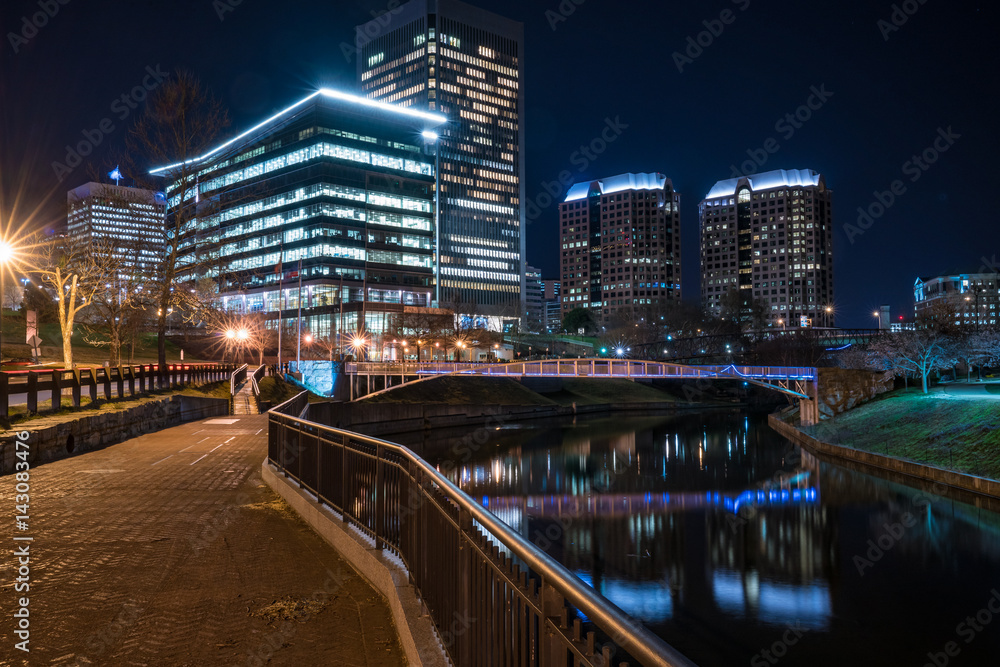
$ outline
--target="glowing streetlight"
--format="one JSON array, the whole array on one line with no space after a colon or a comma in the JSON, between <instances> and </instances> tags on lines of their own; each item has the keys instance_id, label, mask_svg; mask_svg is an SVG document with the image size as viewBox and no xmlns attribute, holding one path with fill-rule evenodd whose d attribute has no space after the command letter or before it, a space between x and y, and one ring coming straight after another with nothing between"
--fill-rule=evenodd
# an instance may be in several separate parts
<instances>
[{"instance_id":1,"label":"glowing streetlight","mask_svg":"<svg viewBox=\"0 0 1000 667\"><path fill-rule=\"evenodd\" d=\"M5 290L4 285L4 276L7 264L15 259L17 255L16 248L7 241L0 240L0 363L2 363L2 325L3 303Z\"/></svg>"}]
</instances>

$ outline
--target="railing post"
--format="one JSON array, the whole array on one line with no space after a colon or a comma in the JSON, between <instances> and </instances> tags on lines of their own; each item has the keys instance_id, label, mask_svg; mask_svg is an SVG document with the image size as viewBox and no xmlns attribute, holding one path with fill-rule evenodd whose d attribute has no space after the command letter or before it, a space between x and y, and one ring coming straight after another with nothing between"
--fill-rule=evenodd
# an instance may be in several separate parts
<instances>
[{"instance_id":1,"label":"railing post","mask_svg":"<svg viewBox=\"0 0 1000 667\"><path fill-rule=\"evenodd\" d=\"M383 488L384 482L384 447L380 444L376 446L376 469L375 492L375 520L374 524L375 534L375 546L378 551L386 547L385 536L385 489Z\"/></svg>"},{"instance_id":2,"label":"railing post","mask_svg":"<svg viewBox=\"0 0 1000 667\"><path fill-rule=\"evenodd\" d=\"M9 377L7 373L0 371L0 417L7 418L9 415Z\"/></svg>"},{"instance_id":3,"label":"railing post","mask_svg":"<svg viewBox=\"0 0 1000 667\"><path fill-rule=\"evenodd\" d=\"M458 545L459 543L457 582L458 591L457 612L460 618L473 621L472 577L474 568L473 559L474 552L469 543L473 529L471 517L464 508L459 508L459 514ZM472 657L472 644L471 637L459 637L456 660L458 665L470 665L475 663Z\"/></svg>"},{"instance_id":4,"label":"railing post","mask_svg":"<svg viewBox=\"0 0 1000 667\"><path fill-rule=\"evenodd\" d=\"M72 369L72 399L73 407L77 409L81 408L81 381L79 369Z\"/></svg>"},{"instance_id":5,"label":"railing post","mask_svg":"<svg viewBox=\"0 0 1000 667\"><path fill-rule=\"evenodd\" d=\"M342 515L342 520L345 524L349 523L348 508L348 500L347 496L348 490L348 481L349 477L348 470L348 450L349 438L345 435L341 435L341 451L342 455L341 468L342 473L341 488L341 500L340 504Z\"/></svg>"},{"instance_id":6,"label":"railing post","mask_svg":"<svg viewBox=\"0 0 1000 667\"><path fill-rule=\"evenodd\" d=\"M103 384L104 392L106 400L110 401L112 397L111 378L110 367L99 369L99 372L103 372L104 377Z\"/></svg>"},{"instance_id":7,"label":"railing post","mask_svg":"<svg viewBox=\"0 0 1000 667\"><path fill-rule=\"evenodd\" d=\"M116 379L118 398L120 399L124 397L124 382L123 367L118 364L117 369L117 379Z\"/></svg>"},{"instance_id":8,"label":"railing post","mask_svg":"<svg viewBox=\"0 0 1000 667\"><path fill-rule=\"evenodd\" d=\"M323 443L318 429L316 435L316 494L318 503L322 506L324 502L323 495L322 455Z\"/></svg>"},{"instance_id":9,"label":"railing post","mask_svg":"<svg viewBox=\"0 0 1000 667\"><path fill-rule=\"evenodd\" d=\"M37 371L28 371L26 391L27 412L30 414L34 414L38 412L37 379Z\"/></svg>"},{"instance_id":10,"label":"railing post","mask_svg":"<svg viewBox=\"0 0 1000 667\"><path fill-rule=\"evenodd\" d=\"M539 594L539 605L541 610L540 627L540 659L539 664L543 667L562 667L565 663L565 650L561 638L556 636L557 630L548 628L549 621L558 628L561 622L565 608L564 598L556 589L549 585L543 578Z\"/></svg>"},{"instance_id":11,"label":"railing post","mask_svg":"<svg viewBox=\"0 0 1000 667\"><path fill-rule=\"evenodd\" d=\"M98 399L97 374L96 369L88 369L87 371L89 380L88 385L88 389L92 403L96 403Z\"/></svg>"},{"instance_id":12,"label":"railing post","mask_svg":"<svg viewBox=\"0 0 1000 667\"><path fill-rule=\"evenodd\" d=\"M51 391L51 406L53 411L57 411L61 409L62 389L62 370L52 370Z\"/></svg>"},{"instance_id":13,"label":"railing post","mask_svg":"<svg viewBox=\"0 0 1000 667\"><path fill-rule=\"evenodd\" d=\"M135 388L135 367L131 365L128 367L129 383L129 388L130 396L134 397L136 393Z\"/></svg>"}]
</instances>

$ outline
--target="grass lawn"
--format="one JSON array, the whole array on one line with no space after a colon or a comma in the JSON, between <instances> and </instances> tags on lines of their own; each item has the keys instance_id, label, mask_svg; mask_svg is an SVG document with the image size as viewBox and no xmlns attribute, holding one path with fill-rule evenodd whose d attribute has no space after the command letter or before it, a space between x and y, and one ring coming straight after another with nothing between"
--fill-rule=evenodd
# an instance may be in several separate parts
<instances>
[{"instance_id":1,"label":"grass lawn","mask_svg":"<svg viewBox=\"0 0 1000 667\"><path fill-rule=\"evenodd\" d=\"M994 479L1000 479L1000 401L994 399L950 398L938 393L925 394L913 390L892 392L814 427L805 427L801 430L823 441Z\"/></svg>"},{"instance_id":2,"label":"grass lawn","mask_svg":"<svg viewBox=\"0 0 1000 667\"><path fill-rule=\"evenodd\" d=\"M272 407L276 406L296 396L303 391L300 387L273 376L267 376L258 381L258 387L260 391L260 400L266 402L270 402ZM329 399L310 392L308 396L309 402L322 401L330 400Z\"/></svg>"}]
</instances>

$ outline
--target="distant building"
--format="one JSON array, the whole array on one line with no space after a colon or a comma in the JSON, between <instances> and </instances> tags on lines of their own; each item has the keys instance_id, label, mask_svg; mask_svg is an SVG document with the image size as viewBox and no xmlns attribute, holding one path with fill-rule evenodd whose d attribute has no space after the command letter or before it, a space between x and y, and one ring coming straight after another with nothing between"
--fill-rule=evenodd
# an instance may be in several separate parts
<instances>
[{"instance_id":1,"label":"distant building","mask_svg":"<svg viewBox=\"0 0 1000 667\"><path fill-rule=\"evenodd\" d=\"M671 179L656 173L629 173L572 185L560 206L562 311L564 315L575 308L589 308L600 322L616 318L630 320L676 304L681 296L680 221L680 195L674 191Z\"/></svg>"},{"instance_id":2,"label":"distant building","mask_svg":"<svg viewBox=\"0 0 1000 667\"><path fill-rule=\"evenodd\" d=\"M557 333L561 330L562 316L560 294L561 296L561 280L548 279L542 281L543 285L543 330L547 333Z\"/></svg>"},{"instance_id":3,"label":"distant building","mask_svg":"<svg viewBox=\"0 0 1000 667\"><path fill-rule=\"evenodd\" d=\"M457 0L411 0L356 28L363 43L356 57L359 88L370 98L404 106L440 112L448 117L449 123L438 128L442 197L439 208L440 300L443 307L465 307L479 314L516 318L524 306L522 299L525 288L524 81L523 24Z\"/></svg>"},{"instance_id":4,"label":"distant building","mask_svg":"<svg viewBox=\"0 0 1000 667\"><path fill-rule=\"evenodd\" d=\"M970 328L996 327L998 320L998 311L1000 311L1000 273L988 273L956 274L917 278L914 284L915 318L918 323L946 318L955 325Z\"/></svg>"},{"instance_id":5,"label":"distant building","mask_svg":"<svg viewBox=\"0 0 1000 667\"><path fill-rule=\"evenodd\" d=\"M826 186L824 176L812 170L779 170L716 182L699 206L701 245L701 287L703 307L716 315L720 314L726 293L735 290L745 303L754 298L764 304L771 326L834 326L832 193Z\"/></svg>"},{"instance_id":6,"label":"distant building","mask_svg":"<svg viewBox=\"0 0 1000 667\"><path fill-rule=\"evenodd\" d=\"M96 242L111 243L128 265L137 266L146 274L155 277L160 269L166 242L164 223L166 200L161 192L94 182L90 182L67 192L67 240L72 247L90 247Z\"/></svg>"},{"instance_id":7,"label":"distant building","mask_svg":"<svg viewBox=\"0 0 1000 667\"><path fill-rule=\"evenodd\" d=\"M526 270L525 310L526 320L525 324L529 331L537 332L542 329L544 317L544 304L543 299L544 287L540 271L534 267L528 266Z\"/></svg>"},{"instance_id":8,"label":"distant building","mask_svg":"<svg viewBox=\"0 0 1000 667\"><path fill-rule=\"evenodd\" d=\"M180 206L182 168L192 181L197 168L197 200L204 211L180 239L181 279L215 278L223 306L232 313L264 313L273 326L279 312L286 322L297 317L301 279L302 330L317 338L360 331L380 333L409 308L430 308L434 291L434 156L422 135L446 121L441 115L391 105L324 88L199 158L193 166L174 165L153 170L167 178L170 207Z\"/></svg>"}]
</instances>

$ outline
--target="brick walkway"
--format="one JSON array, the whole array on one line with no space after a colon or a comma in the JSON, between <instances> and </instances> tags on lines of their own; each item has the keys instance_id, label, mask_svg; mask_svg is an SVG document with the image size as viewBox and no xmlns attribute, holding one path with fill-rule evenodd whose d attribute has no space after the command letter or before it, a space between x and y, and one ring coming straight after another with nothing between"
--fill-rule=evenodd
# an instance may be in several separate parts
<instances>
[{"instance_id":1,"label":"brick walkway","mask_svg":"<svg viewBox=\"0 0 1000 667\"><path fill-rule=\"evenodd\" d=\"M150 434L102 450L33 468L31 476L31 642L30 665L400 665L404 660L386 602L261 482L259 470L266 451L266 416L246 416L228 424L209 419ZM0 609L13 609L16 565L11 553L15 479L9 475L0 478L0 515L6 523L0 565ZM0 664L28 664L14 647L13 620L7 612L0 619Z\"/></svg>"}]
</instances>

